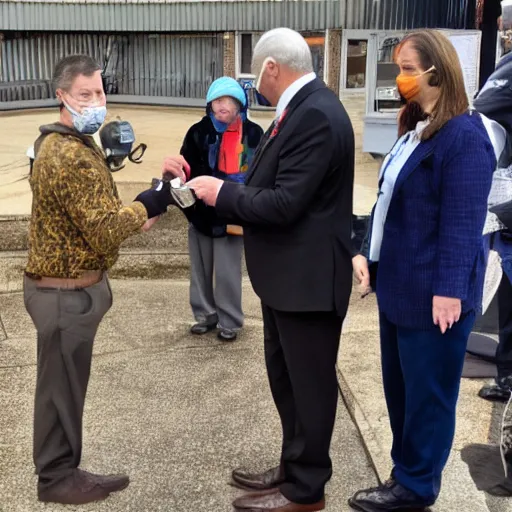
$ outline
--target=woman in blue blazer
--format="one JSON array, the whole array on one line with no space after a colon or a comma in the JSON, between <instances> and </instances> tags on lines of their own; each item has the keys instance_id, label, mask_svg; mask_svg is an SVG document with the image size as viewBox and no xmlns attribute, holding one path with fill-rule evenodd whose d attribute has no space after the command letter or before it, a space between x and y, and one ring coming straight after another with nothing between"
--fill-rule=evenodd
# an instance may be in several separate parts
<instances>
[{"instance_id":1,"label":"woman in blue blazer","mask_svg":"<svg viewBox=\"0 0 512 512\"><path fill-rule=\"evenodd\" d=\"M355 273L365 287L375 287L379 308L383 381L393 437L392 458L394 465L390 480L378 488L359 491L348 501L353 508L364 512L419 509L432 505L439 495L442 472L450 452L454 436L456 408L466 346L482 296L485 265L482 235L492 174L496 166L494 152L479 114L470 111L458 56L450 41L438 31L423 30L405 36L395 56L400 72L397 81L399 92L408 101L399 117L399 139L383 163L380 173L378 200L372 212L371 223L362 253L353 259ZM375 283L370 283L370 275L377 277Z\"/></svg>"}]
</instances>

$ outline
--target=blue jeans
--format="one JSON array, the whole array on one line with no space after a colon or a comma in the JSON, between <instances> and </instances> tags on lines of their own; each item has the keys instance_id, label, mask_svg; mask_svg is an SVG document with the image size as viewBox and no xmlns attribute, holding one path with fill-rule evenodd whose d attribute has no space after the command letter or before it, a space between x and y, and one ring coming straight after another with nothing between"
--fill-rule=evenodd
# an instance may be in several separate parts
<instances>
[{"instance_id":1,"label":"blue jeans","mask_svg":"<svg viewBox=\"0 0 512 512\"><path fill-rule=\"evenodd\" d=\"M384 388L393 437L392 456L396 481L422 498L428 503L434 502L440 491L442 471L447 461L454 438L456 409L467 341L475 320L475 312L468 312L443 335L437 326L427 330L406 329L392 323L380 312L380 328L382 367Z\"/></svg>"}]
</instances>

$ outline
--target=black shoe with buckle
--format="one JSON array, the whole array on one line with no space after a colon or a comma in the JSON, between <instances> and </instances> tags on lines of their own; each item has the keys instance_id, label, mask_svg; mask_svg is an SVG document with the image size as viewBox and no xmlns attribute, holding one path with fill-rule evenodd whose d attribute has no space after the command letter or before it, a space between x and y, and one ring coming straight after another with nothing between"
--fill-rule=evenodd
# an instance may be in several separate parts
<instances>
[{"instance_id":1,"label":"black shoe with buckle","mask_svg":"<svg viewBox=\"0 0 512 512\"><path fill-rule=\"evenodd\" d=\"M353 497L348 500L350 507L361 512L387 512L398 511L402 512L423 511L433 504L435 500L426 501L411 491L398 484L396 481L389 480L379 487L359 491Z\"/></svg>"}]
</instances>

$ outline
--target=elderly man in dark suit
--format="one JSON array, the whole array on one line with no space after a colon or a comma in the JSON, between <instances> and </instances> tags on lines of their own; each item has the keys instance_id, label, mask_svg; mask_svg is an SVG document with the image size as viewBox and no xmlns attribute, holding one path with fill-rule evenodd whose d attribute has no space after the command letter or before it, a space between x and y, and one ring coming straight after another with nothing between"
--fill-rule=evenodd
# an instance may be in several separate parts
<instances>
[{"instance_id":1,"label":"elderly man in dark suit","mask_svg":"<svg viewBox=\"0 0 512 512\"><path fill-rule=\"evenodd\" d=\"M248 272L255 291L262 301L266 361L271 390L282 422L283 440L280 465L262 474L249 474L240 470L234 470L233 477L239 486L264 492L244 496L234 501L235 509L296 512L315 511L324 509L324 488L333 473L329 452L336 411L338 391L335 367L342 324L347 309L352 283L351 225L354 163L354 137L350 120L338 98L313 73L311 53L305 40L297 32L282 28L265 33L254 49L253 68L258 77L257 90L276 107L276 117L257 150L244 185L222 182L211 177L199 177L189 183L199 198L216 208L220 216L244 227L245 248Z\"/></svg>"}]
</instances>

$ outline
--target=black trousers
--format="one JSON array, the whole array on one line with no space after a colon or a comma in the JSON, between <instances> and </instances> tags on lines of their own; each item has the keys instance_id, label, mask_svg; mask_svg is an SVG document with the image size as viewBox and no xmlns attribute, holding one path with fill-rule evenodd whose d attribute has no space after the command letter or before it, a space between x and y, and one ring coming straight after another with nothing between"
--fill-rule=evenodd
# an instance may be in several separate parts
<instances>
[{"instance_id":1,"label":"black trousers","mask_svg":"<svg viewBox=\"0 0 512 512\"><path fill-rule=\"evenodd\" d=\"M25 278L24 289L25 306L37 330L37 375L34 416L34 437L33 456L40 489L48 487L69 476L80 463L82 448L82 418L91 365L94 338L101 320L112 304L112 295L107 277L105 275L99 283L80 290L43 289L37 287L35 281Z\"/></svg>"},{"instance_id":2,"label":"black trousers","mask_svg":"<svg viewBox=\"0 0 512 512\"><path fill-rule=\"evenodd\" d=\"M283 434L281 461L284 469L285 482L280 489L283 495L293 503L310 504L319 501L324 495L324 488L333 473L329 451L336 413L338 394L338 384L335 365L340 341L342 319L334 312L315 312L297 313L281 312L263 305L265 356L271 391L281 419Z\"/></svg>"},{"instance_id":3,"label":"black trousers","mask_svg":"<svg viewBox=\"0 0 512 512\"><path fill-rule=\"evenodd\" d=\"M499 342L496 354L496 360L498 372L498 379L506 377L512 376L512 284L504 271L498 291L498 305L499 327Z\"/></svg>"}]
</instances>

